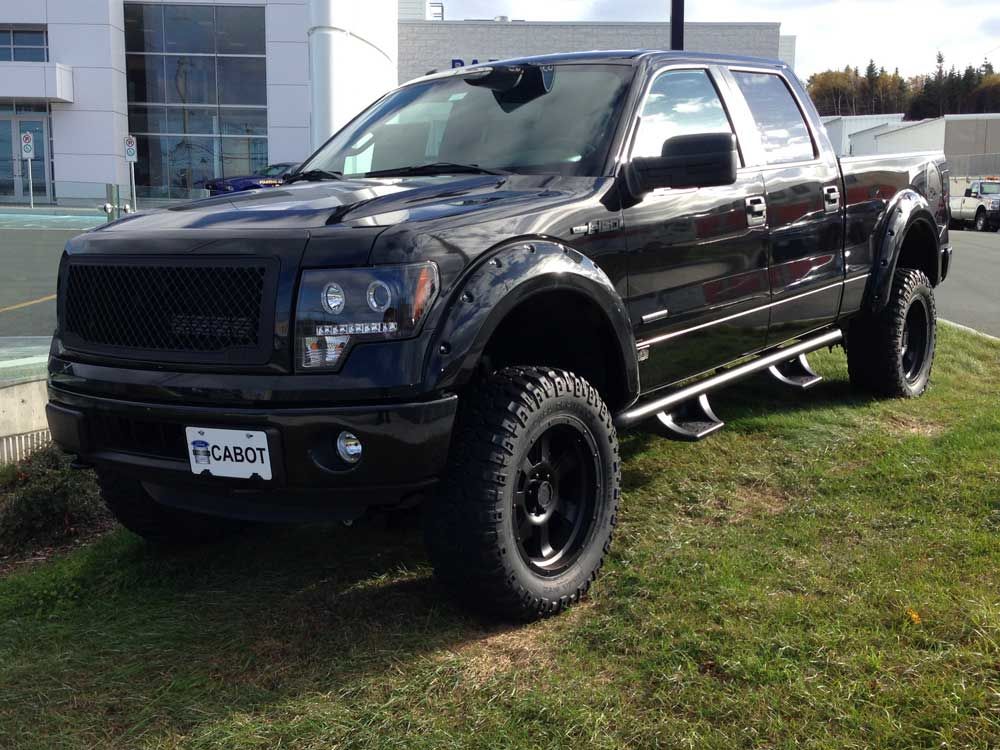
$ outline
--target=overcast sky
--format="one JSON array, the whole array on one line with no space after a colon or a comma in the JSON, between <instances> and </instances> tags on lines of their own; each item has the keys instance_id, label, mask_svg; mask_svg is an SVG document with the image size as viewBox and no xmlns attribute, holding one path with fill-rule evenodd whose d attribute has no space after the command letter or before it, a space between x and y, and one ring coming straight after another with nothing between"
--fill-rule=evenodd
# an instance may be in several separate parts
<instances>
[{"instance_id":1,"label":"overcast sky","mask_svg":"<svg viewBox=\"0 0 1000 750\"><path fill-rule=\"evenodd\" d=\"M863 70L870 57L890 71L898 66L904 77L933 70L937 49L946 56L946 65L963 68L968 64L979 65L988 51L995 66L1000 69L1000 0L798 0L687 0L687 21L765 21L782 23L782 33L797 35L796 70L802 78L820 70L855 65ZM671 0L445 0L447 19L487 18L499 15L534 21L582 20L629 21L668 20Z\"/></svg>"}]
</instances>

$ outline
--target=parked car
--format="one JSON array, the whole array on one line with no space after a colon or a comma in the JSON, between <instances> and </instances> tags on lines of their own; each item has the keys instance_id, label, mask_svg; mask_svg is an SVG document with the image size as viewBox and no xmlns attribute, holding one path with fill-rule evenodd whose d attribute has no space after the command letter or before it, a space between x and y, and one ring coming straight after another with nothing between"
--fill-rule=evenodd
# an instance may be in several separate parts
<instances>
[{"instance_id":1,"label":"parked car","mask_svg":"<svg viewBox=\"0 0 1000 750\"><path fill-rule=\"evenodd\" d=\"M212 180L205 183L205 187L213 196L225 193L230 193L269 187L275 187L283 184L285 176L292 172L297 165L293 163L278 163L267 166L254 175L237 176Z\"/></svg>"},{"instance_id":2,"label":"parked car","mask_svg":"<svg viewBox=\"0 0 1000 750\"><path fill-rule=\"evenodd\" d=\"M716 390L755 373L769 373L784 386L806 389L820 381L804 357L815 349L845 345L851 384L861 391L888 397L919 397L929 385L936 344L935 288L949 271L948 176L943 154L837 158L803 86L782 62L691 53L638 51L577 53L506 61L427 76L389 93L330 138L279 191L263 191L128 217L69 241L60 268L57 329L49 363L49 422L54 441L95 468L105 502L126 527L157 544L212 539L241 521L353 520L370 509L423 505L426 543L436 573L463 601L506 617L528 619L556 614L584 596L600 569L620 515L622 464L618 432L643 425L686 440L700 440L723 426L708 400Z\"/></svg>"},{"instance_id":3,"label":"parked car","mask_svg":"<svg viewBox=\"0 0 1000 750\"><path fill-rule=\"evenodd\" d=\"M1000 229L1000 178L988 178L986 179L973 181L969 187L964 191L964 195L951 198L950 205L952 219L954 228L962 228L971 224L977 231L995 231Z\"/></svg>"}]
</instances>

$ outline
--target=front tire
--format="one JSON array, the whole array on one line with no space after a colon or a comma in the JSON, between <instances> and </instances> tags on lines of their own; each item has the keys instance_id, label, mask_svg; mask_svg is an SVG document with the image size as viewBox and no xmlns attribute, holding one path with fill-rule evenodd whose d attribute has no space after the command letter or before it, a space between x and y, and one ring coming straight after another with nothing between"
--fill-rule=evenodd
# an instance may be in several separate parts
<instances>
[{"instance_id":1,"label":"front tire","mask_svg":"<svg viewBox=\"0 0 1000 750\"><path fill-rule=\"evenodd\" d=\"M438 578L465 603L506 619L532 620L557 614L582 598L597 575L610 545L620 502L621 471L618 440L610 413L596 389L581 377L566 371L535 367L510 367L491 374L464 396L454 434L449 470L445 483L425 511L425 534L428 552Z\"/></svg>"},{"instance_id":2,"label":"front tire","mask_svg":"<svg viewBox=\"0 0 1000 750\"><path fill-rule=\"evenodd\" d=\"M877 314L860 316L853 320L848 331L846 344L849 374L852 385L880 396L909 398L921 396L928 388L936 347L936 309L933 290L926 275L917 269L901 268L895 272L888 305Z\"/></svg>"},{"instance_id":3,"label":"front tire","mask_svg":"<svg viewBox=\"0 0 1000 750\"><path fill-rule=\"evenodd\" d=\"M97 467L96 472L101 496L105 504L122 526L152 543L160 545L188 545L205 543L218 540L241 526L240 522L170 507L157 502L145 489L140 481L121 475L112 469Z\"/></svg>"},{"instance_id":4,"label":"front tire","mask_svg":"<svg viewBox=\"0 0 1000 750\"><path fill-rule=\"evenodd\" d=\"M976 231L981 232L987 231L986 211L984 209L980 209L977 213L974 224Z\"/></svg>"}]
</instances>

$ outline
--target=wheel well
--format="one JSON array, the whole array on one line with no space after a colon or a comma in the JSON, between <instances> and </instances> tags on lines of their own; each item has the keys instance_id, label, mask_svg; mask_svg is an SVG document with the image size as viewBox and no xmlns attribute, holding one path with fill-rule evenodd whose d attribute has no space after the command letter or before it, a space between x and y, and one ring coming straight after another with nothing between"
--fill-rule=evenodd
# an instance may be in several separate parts
<instances>
[{"instance_id":1,"label":"wheel well","mask_svg":"<svg viewBox=\"0 0 1000 750\"><path fill-rule=\"evenodd\" d=\"M569 291L553 291L534 296L521 303L508 314L492 334L484 352L483 363L490 371L513 365L533 365L550 366L568 370L588 380L600 393L610 410L615 411L627 405L629 398L626 374L620 346L613 328L599 306L580 293Z\"/></svg>"},{"instance_id":2,"label":"wheel well","mask_svg":"<svg viewBox=\"0 0 1000 750\"><path fill-rule=\"evenodd\" d=\"M932 285L937 285L939 281L939 272L937 255L938 249L937 241L933 231L924 220L920 220L913 223L908 229L901 248L896 267L910 268L922 271L926 274Z\"/></svg>"}]
</instances>

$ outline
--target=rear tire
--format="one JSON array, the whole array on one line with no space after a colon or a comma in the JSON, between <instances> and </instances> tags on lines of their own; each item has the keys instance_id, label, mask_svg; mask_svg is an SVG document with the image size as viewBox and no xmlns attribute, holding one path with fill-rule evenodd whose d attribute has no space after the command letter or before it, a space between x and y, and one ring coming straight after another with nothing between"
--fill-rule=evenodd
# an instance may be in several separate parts
<instances>
[{"instance_id":1,"label":"rear tire","mask_svg":"<svg viewBox=\"0 0 1000 750\"><path fill-rule=\"evenodd\" d=\"M922 395L928 387L936 346L936 309L933 290L925 274L917 269L901 268L895 272L888 305L877 314L860 316L851 321L846 341L849 375L853 386L880 396L912 398Z\"/></svg>"},{"instance_id":2,"label":"rear tire","mask_svg":"<svg viewBox=\"0 0 1000 750\"><path fill-rule=\"evenodd\" d=\"M507 619L531 620L558 614L583 597L595 579L609 548L619 509L621 474L618 440L611 415L596 389L572 372L538 367L510 367L491 374L463 396L453 439L448 475L442 488L427 505L425 516L425 539L436 576L467 605Z\"/></svg>"},{"instance_id":3,"label":"rear tire","mask_svg":"<svg viewBox=\"0 0 1000 750\"><path fill-rule=\"evenodd\" d=\"M240 522L165 506L153 499L138 480L126 477L111 469L97 468L96 473L102 499L110 511L125 528L152 543L163 545L187 545L205 543L217 540L241 527Z\"/></svg>"}]
</instances>

